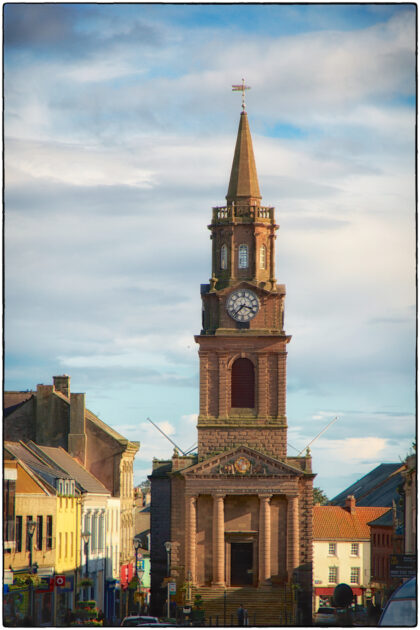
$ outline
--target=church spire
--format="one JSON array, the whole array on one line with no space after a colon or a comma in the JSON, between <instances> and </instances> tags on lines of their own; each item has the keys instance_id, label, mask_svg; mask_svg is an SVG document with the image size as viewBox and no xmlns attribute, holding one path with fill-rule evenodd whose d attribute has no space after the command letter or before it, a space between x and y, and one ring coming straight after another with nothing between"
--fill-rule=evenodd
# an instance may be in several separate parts
<instances>
[{"instance_id":1,"label":"church spire","mask_svg":"<svg viewBox=\"0 0 420 630\"><path fill-rule=\"evenodd\" d=\"M228 191L226 197L228 205L235 203L259 204L261 198L258 181L250 130L246 111L242 111L240 118L239 126Z\"/></svg>"}]
</instances>

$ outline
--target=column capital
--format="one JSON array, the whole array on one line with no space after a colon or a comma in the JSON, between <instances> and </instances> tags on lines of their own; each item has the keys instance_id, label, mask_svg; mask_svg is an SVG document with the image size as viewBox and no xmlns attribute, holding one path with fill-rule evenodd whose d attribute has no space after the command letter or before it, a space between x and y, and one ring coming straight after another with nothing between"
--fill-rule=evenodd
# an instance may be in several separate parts
<instances>
[{"instance_id":1,"label":"column capital","mask_svg":"<svg viewBox=\"0 0 420 630\"><path fill-rule=\"evenodd\" d=\"M271 499L273 495L272 493L259 493L258 496L259 499L262 500L271 500Z\"/></svg>"},{"instance_id":2,"label":"column capital","mask_svg":"<svg viewBox=\"0 0 420 630\"><path fill-rule=\"evenodd\" d=\"M213 492L211 496L215 499L224 499L226 497L226 493Z\"/></svg>"}]
</instances>

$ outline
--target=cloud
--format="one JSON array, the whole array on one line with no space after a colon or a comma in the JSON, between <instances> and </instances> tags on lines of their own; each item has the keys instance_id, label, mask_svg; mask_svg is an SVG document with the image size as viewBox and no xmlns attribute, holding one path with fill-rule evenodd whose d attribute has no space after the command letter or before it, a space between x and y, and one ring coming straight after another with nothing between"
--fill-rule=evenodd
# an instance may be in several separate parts
<instances>
[{"instance_id":1,"label":"cloud","mask_svg":"<svg viewBox=\"0 0 420 630\"><path fill-rule=\"evenodd\" d=\"M5 10L5 294L6 386L23 390L37 382L50 382L52 374L69 371L76 390L86 391L94 408L105 421L143 443L135 474L149 474L152 456L171 456L171 445L150 426L145 428L138 418L169 422L182 449L191 442L198 404L198 356L193 336L201 327L200 283L208 282L211 272L211 245L207 228L213 206L225 203L241 101L229 89L246 71L248 111L264 205L274 204L280 229L276 243L278 281L287 283L286 330L293 335L288 351L288 395L289 443L302 449L339 409L342 418L314 446L314 469L327 481L327 463L334 460L334 440L343 440L346 478L365 469L366 462L398 452L413 432L415 373L415 11L408 6L268 5L87 5L6 5ZM367 438L364 461L350 457L356 435ZM316 459L321 445L325 450L326 462ZM382 451L375 437L385 439Z\"/></svg>"}]
</instances>

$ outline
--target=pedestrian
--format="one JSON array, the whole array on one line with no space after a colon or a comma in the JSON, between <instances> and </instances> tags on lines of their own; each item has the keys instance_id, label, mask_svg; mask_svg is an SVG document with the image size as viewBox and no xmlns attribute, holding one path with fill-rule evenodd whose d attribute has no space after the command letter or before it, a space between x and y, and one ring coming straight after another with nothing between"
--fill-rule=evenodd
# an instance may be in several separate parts
<instances>
[{"instance_id":1,"label":"pedestrian","mask_svg":"<svg viewBox=\"0 0 420 630\"><path fill-rule=\"evenodd\" d=\"M104 620L105 616L103 611L101 610L103 609L99 609L97 617L97 620L100 622L104 622Z\"/></svg>"},{"instance_id":2,"label":"pedestrian","mask_svg":"<svg viewBox=\"0 0 420 630\"><path fill-rule=\"evenodd\" d=\"M245 611L241 603L237 611L237 616L238 626L244 626L245 615Z\"/></svg>"},{"instance_id":3,"label":"pedestrian","mask_svg":"<svg viewBox=\"0 0 420 630\"><path fill-rule=\"evenodd\" d=\"M242 625L247 626L249 625L248 616L248 611L245 607L244 610L244 624Z\"/></svg>"}]
</instances>

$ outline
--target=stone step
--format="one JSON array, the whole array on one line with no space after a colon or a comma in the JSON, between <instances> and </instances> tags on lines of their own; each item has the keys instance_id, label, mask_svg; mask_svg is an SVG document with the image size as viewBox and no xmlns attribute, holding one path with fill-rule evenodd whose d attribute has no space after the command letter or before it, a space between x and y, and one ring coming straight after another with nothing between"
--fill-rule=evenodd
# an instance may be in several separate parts
<instances>
[{"instance_id":1,"label":"stone step","mask_svg":"<svg viewBox=\"0 0 420 630\"><path fill-rule=\"evenodd\" d=\"M229 587L225 589L221 587L194 587L193 595L200 594L203 600L206 620L206 624L223 626L225 621L229 627L232 621L237 626L237 609L241 603L248 611L249 625L254 625L254 619L256 626L278 626L293 625L293 596L290 586L275 587L263 586L261 587Z\"/></svg>"}]
</instances>

